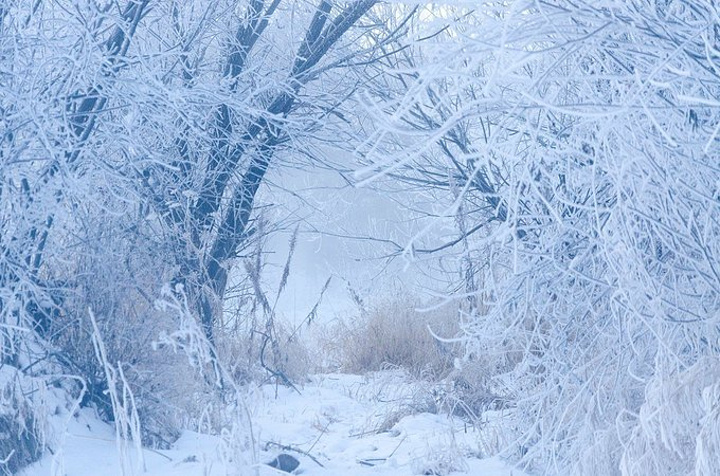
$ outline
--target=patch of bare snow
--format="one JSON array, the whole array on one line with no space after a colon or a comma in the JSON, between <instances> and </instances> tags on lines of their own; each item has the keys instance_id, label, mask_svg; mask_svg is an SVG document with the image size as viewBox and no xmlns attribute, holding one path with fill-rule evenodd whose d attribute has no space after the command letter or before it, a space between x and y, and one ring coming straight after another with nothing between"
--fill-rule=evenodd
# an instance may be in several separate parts
<instances>
[{"instance_id":1,"label":"patch of bare snow","mask_svg":"<svg viewBox=\"0 0 720 476\"><path fill-rule=\"evenodd\" d=\"M483 459L483 441L487 441L486 429L473 427L456 417L423 412L423 403L416 400L422 384L404 378L399 372L383 372L366 376L331 374L314 376L298 393L290 388L267 385L259 389L249 398L256 452L247 456L244 463L231 463L227 443L220 437L185 431L170 451L143 450L144 468L140 467L134 445L126 445L125 474L145 474L149 476L180 476L269 475L288 474L265 465L282 453L289 454L301 462L294 473L306 476L363 475L394 476L432 474L443 475L524 476L522 472L496 457ZM113 429L100 421L87 409L74 415L56 440L62 443L39 462L24 470L20 476L122 476L121 460Z\"/></svg>"}]
</instances>

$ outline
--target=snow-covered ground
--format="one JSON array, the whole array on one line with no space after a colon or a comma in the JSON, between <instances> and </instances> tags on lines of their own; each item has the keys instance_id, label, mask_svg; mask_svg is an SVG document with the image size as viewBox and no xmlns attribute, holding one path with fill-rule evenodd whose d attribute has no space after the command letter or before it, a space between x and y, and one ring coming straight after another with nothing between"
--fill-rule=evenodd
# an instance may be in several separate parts
<instances>
[{"instance_id":1,"label":"snow-covered ground","mask_svg":"<svg viewBox=\"0 0 720 476\"><path fill-rule=\"evenodd\" d=\"M264 475L287 474L265 465L282 452L297 458L301 463L293 473L307 475L381 475L464 474L488 476L521 476L525 474L497 458L482 458L490 439L489 424L474 428L458 418L423 411L429 404L420 394L427 396L428 392L396 372L383 372L364 377L338 374L317 375L297 391L284 387L266 386L258 389L249 401L256 450L233 460L226 438L185 431L170 451L143 450L146 474L151 476L194 475L210 476L231 474ZM43 460L22 471L21 476L69 476L122 475L121 446L115 441L113 428L96 419L92 411L86 409L76 413L55 438L61 442ZM123 450L137 463L137 454L130 444ZM133 464L126 463L126 474L132 474Z\"/></svg>"}]
</instances>

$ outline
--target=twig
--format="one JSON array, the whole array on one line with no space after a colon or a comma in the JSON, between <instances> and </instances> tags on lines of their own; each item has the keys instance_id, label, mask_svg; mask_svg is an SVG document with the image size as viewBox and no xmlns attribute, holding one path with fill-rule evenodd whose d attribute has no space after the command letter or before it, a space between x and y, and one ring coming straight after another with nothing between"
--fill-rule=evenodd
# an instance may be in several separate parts
<instances>
[{"instance_id":1,"label":"twig","mask_svg":"<svg viewBox=\"0 0 720 476\"><path fill-rule=\"evenodd\" d=\"M318 465L324 469L324 465L321 463L313 456L306 451L290 445L286 445L278 443L271 441L267 441L265 447L274 446L286 451L292 451L306 456L312 460Z\"/></svg>"},{"instance_id":2,"label":"twig","mask_svg":"<svg viewBox=\"0 0 720 476\"><path fill-rule=\"evenodd\" d=\"M11 457L15 454L15 450L14 449L10 451L10 452L4 459L0 459L0 464L7 464L10 460Z\"/></svg>"},{"instance_id":3,"label":"twig","mask_svg":"<svg viewBox=\"0 0 720 476\"><path fill-rule=\"evenodd\" d=\"M173 460L172 458L158 451L151 448L143 448L144 451L147 451L152 453L163 457L172 462Z\"/></svg>"},{"instance_id":4,"label":"twig","mask_svg":"<svg viewBox=\"0 0 720 476\"><path fill-rule=\"evenodd\" d=\"M319 441L321 437L325 434L328 428L332 421L330 419L322 430L320 434L307 451L310 452L315 446Z\"/></svg>"},{"instance_id":5,"label":"twig","mask_svg":"<svg viewBox=\"0 0 720 476\"><path fill-rule=\"evenodd\" d=\"M387 461L387 458L373 458L369 459L358 459L357 462L359 464L372 467L376 466L376 463L383 462Z\"/></svg>"},{"instance_id":6,"label":"twig","mask_svg":"<svg viewBox=\"0 0 720 476\"><path fill-rule=\"evenodd\" d=\"M253 331L263 336L263 340L261 345L259 358L261 365L270 375L276 379L276 383L281 380L287 386L291 388L296 391L298 395L302 395L299 390L282 371L273 369L268 366L265 362L264 357L266 347L268 343L271 339L271 337L268 333L257 331ZM276 398L277 396L277 389L276 391Z\"/></svg>"},{"instance_id":7,"label":"twig","mask_svg":"<svg viewBox=\"0 0 720 476\"><path fill-rule=\"evenodd\" d=\"M363 465L372 467L376 466L376 464L381 462L385 462L393 456L407 437L407 435L401 439L401 440L395 448L390 454L389 456L382 458L375 458L357 459L357 463Z\"/></svg>"},{"instance_id":8,"label":"twig","mask_svg":"<svg viewBox=\"0 0 720 476\"><path fill-rule=\"evenodd\" d=\"M388 459L392 457L396 452L399 448L402 443L404 442L407 437L407 435L405 435L398 444L395 448L390 454L387 458Z\"/></svg>"}]
</instances>

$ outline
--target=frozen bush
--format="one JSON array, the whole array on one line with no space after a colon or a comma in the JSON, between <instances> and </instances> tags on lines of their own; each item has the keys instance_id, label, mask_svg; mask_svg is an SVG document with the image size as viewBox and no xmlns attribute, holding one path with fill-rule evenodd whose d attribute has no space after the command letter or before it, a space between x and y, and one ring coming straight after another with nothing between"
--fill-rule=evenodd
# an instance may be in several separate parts
<instances>
[{"instance_id":1,"label":"frozen bush","mask_svg":"<svg viewBox=\"0 0 720 476\"><path fill-rule=\"evenodd\" d=\"M15 475L20 469L39 459L43 454L45 437L43 430L42 417L36 409L39 405L28 396L33 394L33 385L16 368L3 364L0 368L0 474Z\"/></svg>"},{"instance_id":2,"label":"frozen bush","mask_svg":"<svg viewBox=\"0 0 720 476\"><path fill-rule=\"evenodd\" d=\"M426 448L424 455L415 459L412 465L414 474L430 476L447 476L452 473L466 473L469 469L466 460L466 456L458 446L454 438L450 437L447 441L439 441L435 444Z\"/></svg>"},{"instance_id":3,"label":"frozen bush","mask_svg":"<svg viewBox=\"0 0 720 476\"><path fill-rule=\"evenodd\" d=\"M104 343L110 365L116 369L121 368L135 399L141 425L143 443L152 447L168 448L179 435L181 424L196 392L201 384L195 372L190 371L186 357L169 349L155 346L155 342L163 332L169 332L177 326L173 316L156 308L152 295L157 295L161 285L157 270L162 268L135 243L118 241L112 234L99 233L90 240L98 248L95 252L79 258L75 269L65 271L75 276L71 288L67 289L62 312L52 322L47 333L54 357L65 369L67 373L82 377L87 387L81 406L93 406L103 420L113 422L116 417L108 390L106 370L96 355L93 342L93 329L88 310L94 315L100 337ZM114 253L131 255L120 266L109 256ZM145 242L145 247L150 248L150 242Z\"/></svg>"},{"instance_id":4,"label":"frozen bush","mask_svg":"<svg viewBox=\"0 0 720 476\"><path fill-rule=\"evenodd\" d=\"M260 354L264 351L262 362L270 369L282 373L292 382L299 382L306 378L310 372L317 369L310 352L298 331L291 331L287 329L285 324L280 322L274 322L270 338L263 344L266 336L257 334L255 329L249 328L219 336L218 349L221 358L237 383L244 384L251 382L263 382L268 376L268 371L261 366Z\"/></svg>"},{"instance_id":5,"label":"frozen bush","mask_svg":"<svg viewBox=\"0 0 720 476\"><path fill-rule=\"evenodd\" d=\"M667 375L656 374L646 388L646 397L639 414L639 423L626 445L621 465L624 474L628 476L647 476L661 474L693 474L704 476L720 474L720 464L717 457L720 446L720 362L713 358L703 358L687 369Z\"/></svg>"},{"instance_id":6,"label":"frozen bush","mask_svg":"<svg viewBox=\"0 0 720 476\"><path fill-rule=\"evenodd\" d=\"M445 338L454 338L458 331L456 314L457 307L449 306L429 311L420 311L420 302L400 292L400 297L383 299L371 306L367 312L351 320L343 320L336 322L329 332L332 336L326 339L326 347L335 345L328 350L338 355L342 371L358 373L381 370L389 366L402 367L416 377L438 380L446 376L452 369L458 346L436 339L433 334Z\"/></svg>"}]
</instances>

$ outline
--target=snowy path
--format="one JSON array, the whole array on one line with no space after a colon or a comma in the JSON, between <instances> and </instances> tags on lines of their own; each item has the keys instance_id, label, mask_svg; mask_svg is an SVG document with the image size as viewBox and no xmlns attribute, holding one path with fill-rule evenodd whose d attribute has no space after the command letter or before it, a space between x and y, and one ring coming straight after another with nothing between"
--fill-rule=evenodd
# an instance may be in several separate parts
<instances>
[{"instance_id":1,"label":"snowy path","mask_svg":"<svg viewBox=\"0 0 720 476\"><path fill-rule=\"evenodd\" d=\"M417 388L389 372L371 378L346 375L326 375L314 377L299 393L287 388L263 387L252 401L254 436L260 450L255 464L227 463L227 447L220 438L186 431L171 450L159 452L143 451L148 475L153 476L219 476L227 474L268 475L288 474L264 465L282 451L295 457L301 462L295 473L307 476L349 475L376 475L467 474L481 476L522 476L522 472L515 470L496 458L480 459L483 434L458 419L431 413L418 413ZM70 476L121 475L118 452L111 428L94 419L86 411L70 421L63 448L25 471L21 476Z\"/></svg>"}]
</instances>

